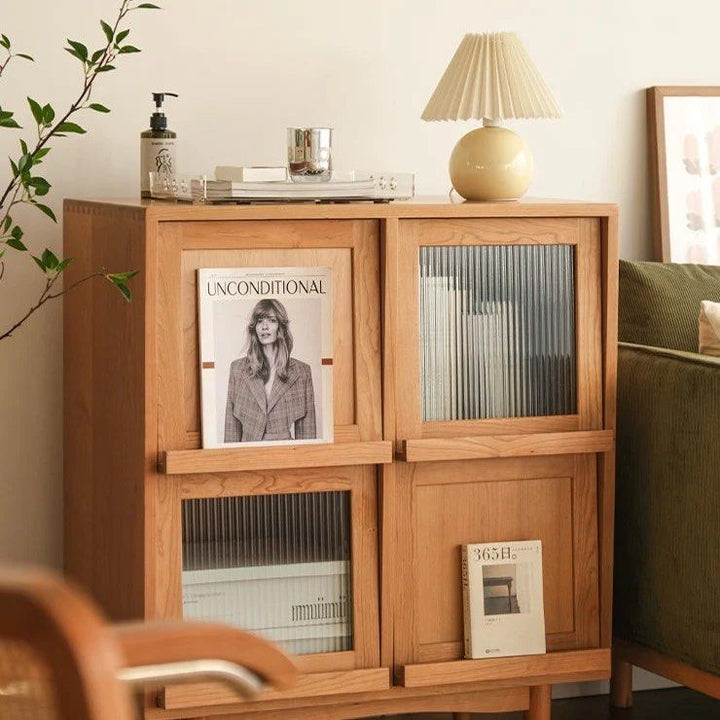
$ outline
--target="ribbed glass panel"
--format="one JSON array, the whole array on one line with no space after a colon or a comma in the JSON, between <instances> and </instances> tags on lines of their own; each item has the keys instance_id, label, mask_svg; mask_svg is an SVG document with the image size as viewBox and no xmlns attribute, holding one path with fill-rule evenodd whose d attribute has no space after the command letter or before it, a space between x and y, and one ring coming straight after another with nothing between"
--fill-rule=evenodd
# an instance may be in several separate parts
<instances>
[{"instance_id":1,"label":"ribbed glass panel","mask_svg":"<svg viewBox=\"0 0 720 720\"><path fill-rule=\"evenodd\" d=\"M269 495L185 500L182 504L183 540L183 610L185 618L219 620L255 632L275 642L292 654L306 654L347 650L352 648L352 593L350 563L350 492L333 492Z\"/></svg>"},{"instance_id":2,"label":"ribbed glass panel","mask_svg":"<svg viewBox=\"0 0 720 720\"><path fill-rule=\"evenodd\" d=\"M571 245L514 245L510 246L432 246L420 248L419 306L422 413L424 421L436 421L571 414L576 412L576 361L574 315L574 253Z\"/></svg>"}]
</instances>

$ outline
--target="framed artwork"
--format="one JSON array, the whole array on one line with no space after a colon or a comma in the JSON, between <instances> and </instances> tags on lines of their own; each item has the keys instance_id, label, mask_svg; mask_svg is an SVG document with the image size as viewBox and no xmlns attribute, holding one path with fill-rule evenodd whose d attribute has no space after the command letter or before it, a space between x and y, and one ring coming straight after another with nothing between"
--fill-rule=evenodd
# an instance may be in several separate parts
<instances>
[{"instance_id":1,"label":"framed artwork","mask_svg":"<svg viewBox=\"0 0 720 720\"><path fill-rule=\"evenodd\" d=\"M662 262L720 264L720 87L656 86L647 89L648 124L650 148L650 165L653 199L653 227L656 259Z\"/></svg>"}]
</instances>

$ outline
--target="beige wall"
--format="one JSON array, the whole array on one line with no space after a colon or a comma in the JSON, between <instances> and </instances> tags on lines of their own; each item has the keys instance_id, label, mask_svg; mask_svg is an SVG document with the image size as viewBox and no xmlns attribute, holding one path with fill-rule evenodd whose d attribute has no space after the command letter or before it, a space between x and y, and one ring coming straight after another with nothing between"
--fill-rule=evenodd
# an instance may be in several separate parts
<instances>
[{"instance_id":1,"label":"beige wall","mask_svg":"<svg viewBox=\"0 0 720 720\"><path fill-rule=\"evenodd\" d=\"M138 135L148 124L151 90L173 90L182 97L167 104L171 127L179 133L181 171L210 172L215 164L281 164L284 159L284 130L288 124L329 124L335 127L336 168L343 169L386 169L415 172L418 194L447 192L446 164L452 146L472 123L423 123L418 116L463 34L469 31L516 30L556 94L566 114L563 120L512 123L531 145L537 169L531 195L613 201L620 205L621 255L636 258L649 257L645 136L644 87L655 84L717 84L717 29L720 25L720 4L713 0L690 0L663 8L654 0L543 0L413 0L316 0L310 3L293 0L156 0L166 7L163 12L136 12L129 40L143 49L143 54L123 57L118 71L103 78L93 98L113 108L110 116L89 115L87 137L57 140L44 169L55 188L49 204L60 214L62 197L136 194L139 185ZM61 308L57 304L36 317L11 340L0 342L0 560L61 564ZM78 63L61 49L65 38L100 41L99 17L110 18L120 0L75 0L27 2L6 0L1 30L13 39L18 49L36 56L36 65L17 61L0 80L2 107L21 111L27 127L31 126L23 99L29 94L60 109L76 96L80 80ZM0 329L25 310L38 291L39 275L27 258L10 257L0 287ZM60 230L36 212L27 218L26 229L35 250L60 247ZM0 130L0 156L14 152L17 132Z\"/></svg>"}]
</instances>

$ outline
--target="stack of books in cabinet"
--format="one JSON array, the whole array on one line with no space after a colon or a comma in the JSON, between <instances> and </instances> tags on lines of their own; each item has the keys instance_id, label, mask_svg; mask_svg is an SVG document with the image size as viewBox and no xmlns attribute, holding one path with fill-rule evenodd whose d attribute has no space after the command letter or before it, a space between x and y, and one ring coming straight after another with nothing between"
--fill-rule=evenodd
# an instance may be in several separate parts
<instances>
[{"instance_id":1,"label":"stack of books in cabinet","mask_svg":"<svg viewBox=\"0 0 720 720\"><path fill-rule=\"evenodd\" d=\"M252 713L252 717L351 717L421 711L490 712L528 709L531 718L546 718L551 683L609 677L616 288L616 212L611 205L562 202L460 205L420 198L386 205L202 207L146 202L65 201L65 250L76 278L99 267L139 270L129 306L100 286L87 284L65 298L65 547L67 572L87 587L114 619L209 617L243 625L270 638L295 655L303 674L296 688L245 704L216 684L171 687L148 696L148 713L157 718ZM212 268L328 268L332 277L332 358L332 431L332 443L229 443L203 449L198 270ZM524 657L464 660L460 547L464 544L541 539L547 653ZM302 333L302 318L294 319L293 332Z\"/></svg>"}]
</instances>

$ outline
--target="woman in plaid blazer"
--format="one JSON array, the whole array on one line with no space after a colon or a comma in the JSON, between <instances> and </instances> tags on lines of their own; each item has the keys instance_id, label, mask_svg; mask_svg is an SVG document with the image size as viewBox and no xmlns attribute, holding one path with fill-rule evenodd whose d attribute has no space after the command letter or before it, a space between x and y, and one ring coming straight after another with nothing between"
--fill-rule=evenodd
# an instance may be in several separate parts
<instances>
[{"instance_id":1,"label":"woman in plaid blazer","mask_svg":"<svg viewBox=\"0 0 720 720\"><path fill-rule=\"evenodd\" d=\"M230 368L225 421L225 443L315 439L316 427L314 395L310 365L290 357L293 345L287 311L280 301L273 299L263 299L254 307L248 328L248 351L246 356L233 361Z\"/></svg>"}]
</instances>

